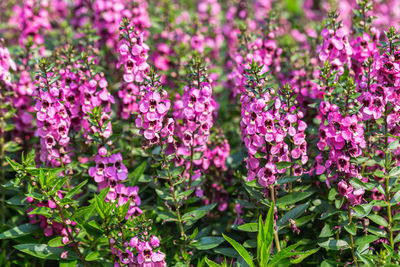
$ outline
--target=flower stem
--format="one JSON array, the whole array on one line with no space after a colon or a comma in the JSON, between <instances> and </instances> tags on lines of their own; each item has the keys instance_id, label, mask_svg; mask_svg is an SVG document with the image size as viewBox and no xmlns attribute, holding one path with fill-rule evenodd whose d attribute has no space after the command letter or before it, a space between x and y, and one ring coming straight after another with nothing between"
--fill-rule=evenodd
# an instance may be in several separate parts
<instances>
[{"instance_id":1,"label":"flower stem","mask_svg":"<svg viewBox=\"0 0 400 267\"><path fill-rule=\"evenodd\" d=\"M388 125L387 120L388 115L387 112L388 108L388 104L386 104L385 107L384 119L385 137L385 173L386 171L385 180L385 195L387 207L388 225L388 226L390 245L393 249L394 248L394 244L392 226L392 222L391 201L390 190L389 181L390 179L388 175L390 168L388 145Z\"/></svg>"},{"instance_id":2,"label":"flower stem","mask_svg":"<svg viewBox=\"0 0 400 267\"><path fill-rule=\"evenodd\" d=\"M2 194L1 196L2 214L2 225L4 225L6 220L6 209L5 202L6 194L5 196L6 190L5 185L6 181L5 176L5 172L4 159L5 149L4 130L4 119L1 115L0 120L0 137L1 153L0 157L1 173Z\"/></svg>"},{"instance_id":3,"label":"flower stem","mask_svg":"<svg viewBox=\"0 0 400 267\"><path fill-rule=\"evenodd\" d=\"M273 222L274 224L274 234L275 244L278 252L281 251L279 238L278 234L276 221L274 216ZM276 206L276 201L275 197L274 186L272 185L270 186L271 196L271 200L273 201L274 205L275 208Z\"/></svg>"},{"instance_id":4,"label":"flower stem","mask_svg":"<svg viewBox=\"0 0 400 267\"><path fill-rule=\"evenodd\" d=\"M173 178L170 171L169 165L166 158L164 153L162 153L162 155L165 167L167 171L170 185L172 190L172 196L174 204L176 211L178 221L178 225L180 232L181 236L183 237L185 241L183 247L183 253L182 251L183 257L186 251L186 245L185 243L187 239L187 237L185 233L183 228L183 224L179 208L179 204L176 197L175 190L173 183Z\"/></svg>"},{"instance_id":5,"label":"flower stem","mask_svg":"<svg viewBox=\"0 0 400 267\"><path fill-rule=\"evenodd\" d=\"M354 241L353 236L350 232L349 234L350 240L350 247L353 260L354 263L356 267L358 267L357 257L356 256L354 250L355 246L354 245ZM348 225L350 226L352 222L352 217L350 203L348 200L348 213L349 221Z\"/></svg>"}]
</instances>

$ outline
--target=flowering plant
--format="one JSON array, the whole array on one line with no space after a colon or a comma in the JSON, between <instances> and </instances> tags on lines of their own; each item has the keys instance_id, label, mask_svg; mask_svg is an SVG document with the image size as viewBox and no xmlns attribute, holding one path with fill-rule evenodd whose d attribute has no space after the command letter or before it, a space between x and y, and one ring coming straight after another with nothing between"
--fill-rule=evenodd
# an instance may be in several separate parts
<instances>
[{"instance_id":1,"label":"flowering plant","mask_svg":"<svg viewBox=\"0 0 400 267\"><path fill-rule=\"evenodd\" d=\"M76 1L58 0L1 1L0 28L0 175L1 181L0 266L251 266L396 266L400 264L400 146L400 1L341 0L329 1L247 1L187 0L183 1L107 0Z\"/></svg>"}]
</instances>

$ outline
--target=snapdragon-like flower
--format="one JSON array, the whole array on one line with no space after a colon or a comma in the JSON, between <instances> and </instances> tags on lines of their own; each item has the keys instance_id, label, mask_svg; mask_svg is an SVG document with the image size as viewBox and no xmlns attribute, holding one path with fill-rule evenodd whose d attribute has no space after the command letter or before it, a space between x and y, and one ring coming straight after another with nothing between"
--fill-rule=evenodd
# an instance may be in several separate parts
<instances>
[{"instance_id":1,"label":"snapdragon-like flower","mask_svg":"<svg viewBox=\"0 0 400 267\"><path fill-rule=\"evenodd\" d=\"M332 67L332 70L337 71L341 74L344 72L344 65L346 64L351 68L351 62L350 58L353 53L352 48L348 40L347 31L343 28L339 28L335 30L324 28L321 32L323 39L323 44L317 48L317 53L319 54L319 58L322 62L329 61Z\"/></svg>"},{"instance_id":2,"label":"snapdragon-like flower","mask_svg":"<svg viewBox=\"0 0 400 267\"><path fill-rule=\"evenodd\" d=\"M171 105L166 91L161 89L160 93L153 89L149 87L146 93L139 103L139 113L136 119L136 127L141 128L141 131L150 144L158 143L160 136L161 131L163 128L164 119Z\"/></svg>"},{"instance_id":3,"label":"snapdragon-like flower","mask_svg":"<svg viewBox=\"0 0 400 267\"><path fill-rule=\"evenodd\" d=\"M147 233L140 233L140 234L131 238L129 242L125 242L124 246L124 250L116 247L113 244L112 252L118 256L118 260L114 266L149 266L166 267L165 254L157 250L156 249L160 246L160 242L159 238L153 235L150 238Z\"/></svg>"},{"instance_id":4,"label":"snapdragon-like flower","mask_svg":"<svg viewBox=\"0 0 400 267\"><path fill-rule=\"evenodd\" d=\"M356 158L363 154L363 150L366 146L366 142L364 136L364 124L360 115L342 115L337 105L322 101L320 107L320 112L322 116L319 133L320 139L317 145L320 151L326 151L328 155L324 165L322 153L317 157L316 164L316 174L319 175L326 172L327 176L326 182L329 187L334 183L338 183L340 194L347 198L351 205L359 205L364 191L359 189L353 189L353 186L349 184L350 178L356 178L364 181L368 181L361 174L359 166L350 160Z\"/></svg>"},{"instance_id":5,"label":"snapdragon-like flower","mask_svg":"<svg viewBox=\"0 0 400 267\"><path fill-rule=\"evenodd\" d=\"M247 181L251 181L257 178L259 183L265 187L274 183L281 173L285 173L286 169L277 169L275 163L282 161L291 162L298 159L304 164L308 161L307 152L307 144L305 140L304 131L307 127L306 123L301 120L303 113L293 114L296 108L292 106L291 113L286 114L282 111L287 108L286 104L282 104L281 100L277 96L272 96L267 91L258 98L251 95L244 94L241 96L242 106L242 118L241 123L242 139L248 150L248 158L246 161L248 170ZM301 166L297 166L296 173L300 176L303 172ZM287 138L293 140L293 146L286 143ZM271 103L270 107L266 107Z\"/></svg>"},{"instance_id":6,"label":"snapdragon-like flower","mask_svg":"<svg viewBox=\"0 0 400 267\"><path fill-rule=\"evenodd\" d=\"M15 63L11 58L10 54L7 48L5 47L0 46L0 83L4 83L7 87L12 85L11 81L11 77L10 70L16 71L17 67Z\"/></svg>"},{"instance_id":7,"label":"snapdragon-like flower","mask_svg":"<svg viewBox=\"0 0 400 267\"><path fill-rule=\"evenodd\" d=\"M141 97L146 91L143 85L144 80L149 78L148 74L150 67L147 62L149 47L144 43L143 38L144 34L143 32L135 31L133 26L126 19L121 22L122 27L120 34L122 39L119 44L119 60L117 67L124 66L124 77L123 75L124 82L121 89L118 94L122 101L120 111L122 118L127 119L132 115L137 113L139 109L139 105L138 103L141 99Z\"/></svg>"},{"instance_id":8,"label":"snapdragon-like flower","mask_svg":"<svg viewBox=\"0 0 400 267\"><path fill-rule=\"evenodd\" d=\"M26 47L28 40L31 39L32 41L32 48L42 45L44 42L43 31L52 29L49 17L48 6L48 1L29 0L22 2L25 4L21 5L16 4L13 8L12 16L9 21L10 25L15 26L17 30L21 32L19 39L19 45L22 47ZM42 52L45 49L41 48Z\"/></svg>"},{"instance_id":9,"label":"snapdragon-like flower","mask_svg":"<svg viewBox=\"0 0 400 267\"><path fill-rule=\"evenodd\" d=\"M47 163L52 166L58 166L65 165L71 162L69 142L70 141L69 132L71 121L68 113L63 101L61 93L62 89L58 87L56 83L49 85L48 80L49 80L56 75L53 73L49 73L46 79L40 76L38 82L38 90L37 101L35 106L37 123L37 133L40 138L41 149L40 158L42 162Z\"/></svg>"},{"instance_id":10,"label":"snapdragon-like flower","mask_svg":"<svg viewBox=\"0 0 400 267\"><path fill-rule=\"evenodd\" d=\"M118 42L120 22L124 18L128 18L133 26L141 31L145 32L145 35L148 36L148 29L150 26L150 20L148 12L148 5L147 1L139 0L132 1L124 0L110 0L112 1L101 0L87 1L79 0L73 2L73 5L75 13L72 23L77 27L83 27L88 21L94 26L92 26L101 38L99 42L100 45L104 45L116 50L118 49Z\"/></svg>"},{"instance_id":11,"label":"snapdragon-like flower","mask_svg":"<svg viewBox=\"0 0 400 267\"><path fill-rule=\"evenodd\" d=\"M192 152L198 152L203 153L207 148L207 141L209 140L210 130L214 122L213 113L216 108L216 103L212 97L212 87L210 83L206 82L202 82L198 88L196 87L185 86L183 96L175 102L174 109L174 115L175 121L181 121L181 123L175 125L176 134L182 141L181 145L178 148L177 154L180 156L190 156ZM195 161L198 165L202 164L202 160Z\"/></svg>"}]
</instances>

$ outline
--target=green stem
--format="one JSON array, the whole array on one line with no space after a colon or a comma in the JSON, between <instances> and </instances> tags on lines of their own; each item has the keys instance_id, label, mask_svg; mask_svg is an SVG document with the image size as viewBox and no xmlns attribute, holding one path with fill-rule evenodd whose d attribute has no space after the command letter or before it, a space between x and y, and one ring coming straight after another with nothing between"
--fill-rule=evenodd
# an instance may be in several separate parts
<instances>
[{"instance_id":1,"label":"green stem","mask_svg":"<svg viewBox=\"0 0 400 267\"><path fill-rule=\"evenodd\" d=\"M190 162L189 177L189 187L188 185L189 189L188 187L189 191L191 188L192 180L193 164L193 158L194 150L193 145L191 145L191 149Z\"/></svg>"},{"instance_id":2,"label":"green stem","mask_svg":"<svg viewBox=\"0 0 400 267\"><path fill-rule=\"evenodd\" d=\"M278 252L281 251L279 238L278 234L276 221L274 215L274 234L275 244ZM272 185L270 186L271 196L271 200L273 201L274 205L275 208L276 206L276 201L275 197L274 186Z\"/></svg>"},{"instance_id":3,"label":"green stem","mask_svg":"<svg viewBox=\"0 0 400 267\"><path fill-rule=\"evenodd\" d=\"M4 130L4 119L1 115L0 122L0 130L1 138L0 136L1 153L0 157L1 173L2 193L1 199L2 207L2 223L4 226L6 219L6 208L5 204L6 192L6 188L4 187L6 183L5 175L4 156L5 149Z\"/></svg>"},{"instance_id":4,"label":"green stem","mask_svg":"<svg viewBox=\"0 0 400 267\"><path fill-rule=\"evenodd\" d=\"M176 196L173 180L170 170L169 165L166 158L164 153L162 153L162 155L165 167L167 171L170 185L172 189L172 194L173 200L177 215L178 222L178 226L180 231L181 236L183 237L185 241L184 240L182 256L185 258L186 250L186 244L187 237L185 233L183 228L183 224L180 213L179 206Z\"/></svg>"},{"instance_id":5,"label":"green stem","mask_svg":"<svg viewBox=\"0 0 400 267\"><path fill-rule=\"evenodd\" d=\"M388 133L387 112L388 106L386 103L384 117L385 138L385 173L386 171L385 180L385 193L387 208L388 224L388 228L390 239L390 245L393 249L394 248L394 244L392 226L392 219L391 204L390 202L391 200L389 182L389 178L388 174L390 170L389 164L388 139Z\"/></svg>"},{"instance_id":6,"label":"green stem","mask_svg":"<svg viewBox=\"0 0 400 267\"><path fill-rule=\"evenodd\" d=\"M350 242L350 246L352 257L356 267L358 267L357 257L356 257L354 249L355 248L354 243L353 235L350 233L349 232ZM348 211L349 223L348 222L349 228L352 222L352 218L351 209L349 201L348 202Z\"/></svg>"}]
</instances>

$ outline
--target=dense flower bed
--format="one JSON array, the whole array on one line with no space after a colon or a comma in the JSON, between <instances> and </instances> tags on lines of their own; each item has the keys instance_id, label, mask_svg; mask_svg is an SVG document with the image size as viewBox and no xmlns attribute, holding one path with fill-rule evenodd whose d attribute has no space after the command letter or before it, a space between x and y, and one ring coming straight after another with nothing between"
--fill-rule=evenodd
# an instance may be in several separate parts
<instances>
[{"instance_id":1,"label":"dense flower bed","mask_svg":"<svg viewBox=\"0 0 400 267\"><path fill-rule=\"evenodd\" d=\"M0 169L1 183L0 266L281 266L400 266L400 146L400 1L344 0L328 1L222 0L147 1L143 0L9 0L0 3Z\"/></svg>"}]
</instances>

